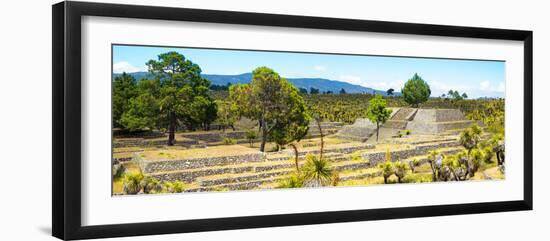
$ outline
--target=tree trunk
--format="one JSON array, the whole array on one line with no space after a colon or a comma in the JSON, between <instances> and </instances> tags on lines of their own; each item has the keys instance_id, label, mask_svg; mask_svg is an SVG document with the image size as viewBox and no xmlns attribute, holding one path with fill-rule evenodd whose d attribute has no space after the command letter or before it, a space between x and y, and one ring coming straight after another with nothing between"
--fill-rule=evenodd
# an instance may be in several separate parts
<instances>
[{"instance_id":1,"label":"tree trunk","mask_svg":"<svg viewBox=\"0 0 550 241\"><path fill-rule=\"evenodd\" d=\"M299 169L298 157L299 153L298 155L298 150L296 144L294 143L290 143L292 144L288 144L294 149L295 157L295 165L297 172L301 171Z\"/></svg>"},{"instance_id":2,"label":"tree trunk","mask_svg":"<svg viewBox=\"0 0 550 241\"><path fill-rule=\"evenodd\" d=\"M376 140L378 143L379 137L379 122L377 122L377 127Z\"/></svg>"},{"instance_id":3,"label":"tree trunk","mask_svg":"<svg viewBox=\"0 0 550 241\"><path fill-rule=\"evenodd\" d=\"M167 145L169 146L173 146L175 143L175 138L176 120L176 116L174 112L170 112L169 123L169 136Z\"/></svg>"},{"instance_id":4,"label":"tree trunk","mask_svg":"<svg viewBox=\"0 0 550 241\"><path fill-rule=\"evenodd\" d=\"M261 127L262 137L260 148L260 151L263 152L265 151L265 146L267 139L267 128L264 121L263 116L260 123Z\"/></svg>"},{"instance_id":5,"label":"tree trunk","mask_svg":"<svg viewBox=\"0 0 550 241\"><path fill-rule=\"evenodd\" d=\"M318 129L319 129L320 134L321 144L320 151L319 160L321 160L323 159L324 145L324 136L321 126L320 119L317 119L316 121Z\"/></svg>"},{"instance_id":6,"label":"tree trunk","mask_svg":"<svg viewBox=\"0 0 550 241\"><path fill-rule=\"evenodd\" d=\"M435 168L433 163L430 159L429 164L430 162L430 166L432 170L432 180L433 182L437 181L437 177Z\"/></svg>"},{"instance_id":7,"label":"tree trunk","mask_svg":"<svg viewBox=\"0 0 550 241\"><path fill-rule=\"evenodd\" d=\"M384 184L387 184L388 177L384 176Z\"/></svg>"}]
</instances>

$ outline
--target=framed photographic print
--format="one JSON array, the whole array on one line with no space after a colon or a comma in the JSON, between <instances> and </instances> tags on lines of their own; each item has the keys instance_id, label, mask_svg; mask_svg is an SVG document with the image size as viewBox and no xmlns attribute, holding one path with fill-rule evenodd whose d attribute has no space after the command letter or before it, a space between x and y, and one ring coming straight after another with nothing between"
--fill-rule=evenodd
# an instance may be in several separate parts
<instances>
[{"instance_id":1,"label":"framed photographic print","mask_svg":"<svg viewBox=\"0 0 550 241\"><path fill-rule=\"evenodd\" d=\"M62 240L281 226L524 210L532 210L532 31L527 31L237 12L79 2L61 2L53 6L53 235Z\"/></svg>"}]
</instances>

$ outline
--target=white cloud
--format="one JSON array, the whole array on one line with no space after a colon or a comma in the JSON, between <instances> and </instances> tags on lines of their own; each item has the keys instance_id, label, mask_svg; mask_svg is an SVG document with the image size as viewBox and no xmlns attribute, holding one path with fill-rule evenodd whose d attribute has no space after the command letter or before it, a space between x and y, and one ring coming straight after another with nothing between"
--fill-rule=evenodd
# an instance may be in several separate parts
<instances>
[{"instance_id":1,"label":"white cloud","mask_svg":"<svg viewBox=\"0 0 550 241\"><path fill-rule=\"evenodd\" d=\"M392 88L397 92L399 92L403 86L405 82L406 81L400 80L395 80L397 81L392 81L386 82L382 81L378 82L367 83L367 87L369 87L380 90L386 90Z\"/></svg>"},{"instance_id":2,"label":"white cloud","mask_svg":"<svg viewBox=\"0 0 550 241\"><path fill-rule=\"evenodd\" d=\"M490 88L490 82L488 81L483 81L481 82L480 83L480 90L484 90L483 91L491 89Z\"/></svg>"},{"instance_id":3,"label":"white cloud","mask_svg":"<svg viewBox=\"0 0 550 241\"><path fill-rule=\"evenodd\" d=\"M352 84L363 85L363 84L360 77L352 75L340 75L339 78L340 81L344 81Z\"/></svg>"},{"instance_id":4,"label":"white cloud","mask_svg":"<svg viewBox=\"0 0 550 241\"><path fill-rule=\"evenodd\" d=\"M505 90L505 86L503 82L501 82L496 86L492 85L489 81L483 81L481 82L480 83L480 89L481 91L498 92L504 92Z\"/></svg>"},{"instance_id":5,"label":"white cloud","mask_svg":"<svg viewBox=\"0 0 550 241\"><path fill-rule=\"evenodd\" d=\"M500 82L496 90L498 92L505 92L505 86L504 82Z\"/></svg>"},{"instance_id":6,"label":"white cloud","mask_svg":"<svg viewBox=\"0 0 550 241\"><path fill-rule=\"evenodd\" d=\"M146 66L141 67L141 68L134 66L129 63L125 61L121 61L123 62L118 62L113 64L113 72L116 73L124 73L122 72L130 73L143 71L147 71Z\"/></svg>"},{"instance_id":7,"label":"white cloud","mask_svg":"<svg viewBox=\"0 0 550 241\"><path fill-rule=\"evenodd\" d=\"M314 70L319 71L325 71L326 69L326 67L321 65L316 65L315 67L314 65Z\"/></svg>"}]
</instances>

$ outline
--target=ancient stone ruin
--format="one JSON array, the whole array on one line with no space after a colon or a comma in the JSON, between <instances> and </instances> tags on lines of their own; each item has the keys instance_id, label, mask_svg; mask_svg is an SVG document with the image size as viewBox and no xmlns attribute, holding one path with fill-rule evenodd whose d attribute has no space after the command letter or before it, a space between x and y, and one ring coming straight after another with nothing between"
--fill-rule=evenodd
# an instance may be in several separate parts
<instances>
[{"instance_id":1,"label":"ancient stone ruin","mask_svg":"<svg viewBox=\"0 0 550 241\"><path fill-rule=\"evenodd\" d=\"M468 127L474 123L473 121L465 119L464 114L460 110L456 109L418 109L415 116L413 120L408 122L407 127L410 130L415 133L440 133L451 130L463 129Z\"/></svg>"},{"instance_id":2,"label":"ancient stone ruin","mask_svg":"<svg viewBox=\"0 0 550 241\"><path fill-rule=\"evenodd\" d=\"M451 130L455 130L467 128L475 122L466 119L463 113L457 109L427 109L405 108L393 108L390 118L381 128L396 130L394 132L407 129L416 134L433 134L442 133ZM372 135L376 133L376 124L367 119L360 118L356 120L354 124L345 126L335 135L339 138L357 141L367 141Z\"/></svg>"}]
</instances>

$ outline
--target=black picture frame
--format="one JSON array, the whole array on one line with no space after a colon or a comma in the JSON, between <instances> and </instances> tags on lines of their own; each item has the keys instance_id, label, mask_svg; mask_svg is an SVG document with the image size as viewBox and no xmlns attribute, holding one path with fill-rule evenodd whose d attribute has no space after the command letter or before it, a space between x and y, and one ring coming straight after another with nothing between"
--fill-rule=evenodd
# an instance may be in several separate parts
<instances>
[{"instance_id":1,"label":"black picture frame","mask_svg":"<svg viewBox=\"0 0 550 241\"><path fill-rule=\"evenodd\" d=\"M63 239L80 239L191 232L314 224L436 216L526 210L533 210L532 170L532 146L533 99L532 95L533 81L533 32L529 31L422 24L299 16L207 10L82 2L61 2L52 6L53 25L52 42L53 81L52 160L52 230L53 236ZM81 87L81 20L82 16L95 16L184 21L306 28L436 36L464 37L473 38L523 41L524 48L524 187L523 199L509 201L393 208L273 215L188 220L90 226L81 226Z\"/></svg>"}]
</instances>

